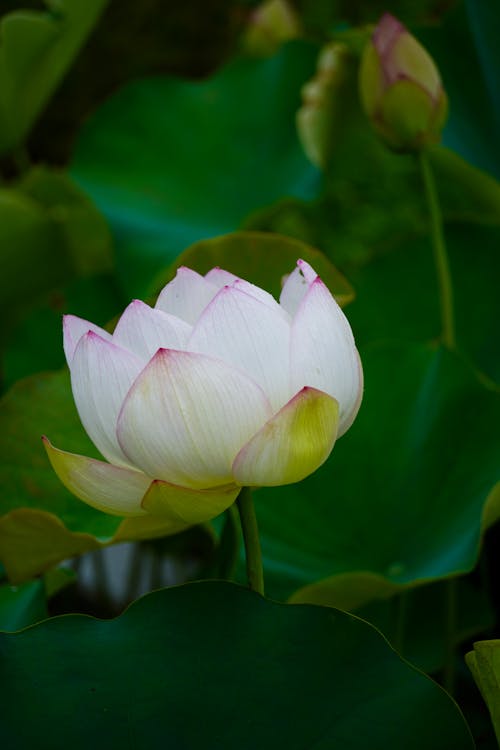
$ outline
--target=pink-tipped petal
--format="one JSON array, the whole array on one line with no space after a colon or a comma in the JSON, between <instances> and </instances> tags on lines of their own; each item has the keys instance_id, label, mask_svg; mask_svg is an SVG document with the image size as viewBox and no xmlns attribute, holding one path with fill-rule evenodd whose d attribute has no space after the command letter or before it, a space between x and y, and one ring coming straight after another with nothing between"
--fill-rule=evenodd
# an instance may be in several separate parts
<instances>
[{"instance_id":1,"label":"pink-tipped petal","mask_svg":"<svg viewBox=\"0 0 500 750\"><path fill-rule=\"evenodd\" d=\"M169 518L174 522L181 522L188 526L208 521L217 516L229 507L236 500L241 488L233 484L215 488L197 490L167 483L160 480L155 480L148 490L142 502L142 507L151 514Z\"/></svg>"},{"instance_id":2,"label":"pink-tipped petal","mask_svg":"<svg viewBox=\"0 0 500 750\"><path fill-rule=\"evenodd\" d=\"M124 403L118 422L118 437L121 447L132 463L149 475L173 484L193 488L208 488L231 483L231 464L237 452L271 415L271 407L260 387L241 372L219 360L199 354L168 350L159 350L135 382Z\"/></svg>"},{"instance_id":3,"label":"pink-tipped petal","mask_svg":"<svg viewBox=\"0 0 500 750\"><path fill-rule=\"evenodd\" d=\"M293 321L291 329L291 371L292 389L297 390L305 386L311 386L327 393L339 402L340 411L338 436L342 435L351 423L360 404L363 384L360 362L351 329L345 315L324 284L318 277L310 287L302 301Z\"/></svg>"},{"instance_id":4,"label":"pink-tipped petal","mask_svg":"<svg viewBox=\"0 0 500 750\"><path fill-rule=\"evenodd\" d=\"M316 273L308 263L302 260L298 260L296 269L286 278L280 297L280 305L293 317L309 288L317 277Z\"/></svg>"},{"instance_id":5,"label":"pink-tipped petal","mask_svg":"<svg viewBox=\"0 0 500 750\"><path fill-rule=\"evenodd\" d=\"M113 341L120 346L130 350L139 357L144 360L144 364L154 355L159 348L183 349L192 330L192 326L179 318L158 309L153 309L148 305L138 300L134 300L125 310L117 324L113 336Z\"/></svg>"},{"instance_id":6,"label":"pink-tipped petal","mask_svg":"<svg viewBox=\"0 0 500 750\"><path fill-rule=\"evenodd\" d=\"M233 464L233 479L242 486L274 486L298 482L316 470L328 458L336 439L338 423L338 404L334 398L313 388L303 388L270 420L261 429L240 451Z\"/></svg>"},{"instance_id":7,"label":"pink-tipped petal","mask_svg":"<svg viewBox=\"0 0 500 750\"><path fill-rule=\"evenodd\" d=\"M290 397L289 382L289 352L290 326L283 316L258 300L235 287L224 287L211 302L202 315L195 326L188 342L189 350L218 357L246 373L260 385L270 400L274 411L280 408Z\"/></svg>"},{"instance_id":8,"label":"pink-tipped petal","mask_svg":"<svg viewBox=\"0 0 500 750\"><path fill-rule=\"evenodd\" d=\"M274 309L279 311L282 316L284 311L283 311L273 296L261 288L223 269L217 267L212 269L205 275L205 279L216 286L219 290L226 286L234 288L244 292Z\"/></svg>"},{"instance_id":9,"label":"pink-tipped petal","mask_svg":"<svg viewBox=\"0 0 500 750\"><path fill-rule=\"evenodd\" d=\"M71 369L71 380L74 400L83 425L88 435L105 458L114 464L130 467L130 462L120 448L116 435L117 418L127 392L144 365L143 361L127 350L122 348L90 331L82 337L74 353Z\"/></svg>"},{"instance_id":10,"label":"pink-tipped petal","mask_svg":"<svg viewBox=\"0 0 500 750\"><path fill-rule=\"evenodd\" d=\"M214 267L206 274L205 274L204 278L218 289L218 290L225 286L231 286L235 281L239 279L236 275L230 272L225 270L218 267Z\"/></svg>"},{"instance_id":11,"label":"pink-tipped petal","mask_svg":"<svg viewBox=\"0 0 500 750\"><path fill-rule=\"evenodd\" d=\"M63 345L67 363L70 367L75 350L82 336L91 331L97 334L106 340L111 340L111 334L98 326L88 321L73 315L69 314L63 316Z\"/></svg>"},{"instance_id":12,"label":"pink-tipped petal","mask_svg":"<svg viewBox=\"0 0 500 750\"><path fill-rule=\"evenodd\" d=\"M186 267L180 267L174 279L165 286L159 296L155 308L179 318L189 324L194 324L203 310L217 293L217 288L198 273Z\"/></svg>"},{"instance_id":13,"label":"pink-tipped petal","mask_svg":"<svg viewBox=\"0 0 500 750\"><path fill-rule=\"evenodd\" d=\"M113 515L126 516L140 516L145 514L145 510L141 506L141 502L150 485L152 480L143 473L112 465L95 459L61 450L53 446L45 436L43 440L46 451L53 468L59 478L69 491L94 508Z\"/></svg>"},{"instance_id":14,"label":"pink-tipped petal","mask_svg":"<svg viewBox=\"0 0 500 750\"><path fill-rule=\"evenodd\" d=\"M297 266L306 280L306 282L310 285L315 282L319 275L316 272L308 262L301 259L297 260Z\"/></svg>"},{"instance_id":15,"label":"pink-tipped petal","mask_svg":"<svg viewBox=\"0 0 500 750\"><path fill-rule=\"evenodd\" d=\"M259 287L252 284L247 281L238 278L232 285L233 288L245 293L259 301L281 316L284 320L290 323L290 317L286 311L282 308L272 295Z\"/></svg>"}]
</instances>

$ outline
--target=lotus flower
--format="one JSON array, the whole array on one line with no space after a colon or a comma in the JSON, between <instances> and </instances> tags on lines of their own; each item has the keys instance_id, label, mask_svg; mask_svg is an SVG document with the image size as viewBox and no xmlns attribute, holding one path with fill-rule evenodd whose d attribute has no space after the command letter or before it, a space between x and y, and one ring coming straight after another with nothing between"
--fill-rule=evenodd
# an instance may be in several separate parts
<instances>
[{"instance_id":1,"label":"lotus flower","mask_svg":"<svg viewBox=\"0 0 500 750\"><path fill-rule=\"evenodd\" d=\"M43 438L52 465L64 485L83 501L106 512L122 516L136 516L147 513L168 515L177 527L201 522L216 516L234 502L242 486L275 486L299 481L317 469L329 455L337 437L349 428L358 410L362 392L362 370L350 326L327 287L307 263L299 260L283 287L279 304L269 293L217 267L202 276L184 266L162 291L154 309L137 299L127 306L112 335L91 323L71 315L64 317L64 348L71 375L73 395L83 426L96 447L109 463L60 450Z\"/></svg>"}]
</instances>

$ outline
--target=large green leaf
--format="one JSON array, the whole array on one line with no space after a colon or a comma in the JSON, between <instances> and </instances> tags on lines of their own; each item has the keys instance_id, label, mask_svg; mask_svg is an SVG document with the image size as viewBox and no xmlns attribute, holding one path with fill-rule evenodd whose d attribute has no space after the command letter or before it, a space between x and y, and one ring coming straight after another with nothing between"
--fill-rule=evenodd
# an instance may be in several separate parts
<instances>
[{"instance_id":1,"label":"large green leaf","mask_svg":"<svg viewBox=\"0 0 500 750\"><path fill-rule=\"evenodd\" d=\"M2 426L0 441L2 460L0 467L0 557L11 580L15 582L25 580L64 559L112 543L130 539L140 539L161 536L169 530L161 518L151 516L123 519L96 511L72 496L61 484L51 468L40 442L41 435L47 433L54 442L67 450L97 457L96 451L81 427L74 405L67 370L57 373L37 375L18 382L0 402L0 422Z\"/></svg>"},{"instance_id":2,"label":"large green leaf","mask_svg":"<svg viewBox=\"0 0 500 750\"><path fill-rule=\"evenodd\" d=\"M294 126L294 115L299 103L299 88L312 72L316 48L304 43L292 43L270 60L235 60L207 81L197 83L159 77L130 83L106 102L84 128L78 141L71 171L76 180L87 190L109 221L116 240L120 277L128 293L142 297L152 274L158 272L182 250L193 242L237 229L249 213L284 195L312 196L317 188L318 173L307 161L299 145Z\"/></svg>"},{"instance_id":3,"label":"large green leaf","mask_svg":"<svg viewBox=\"0 0 500 750\"><path fill-rule=\"evenodd\" d=\"M47 617L47 610L45 588L43 578L23 583L19 586L14 586L7 584L0 585L0 631L14 631L28 626Z\"/></svg>"},{"instance_id":4,"label":"large green leaf","mask_svg":"<svg viewBox=\"0 0 500 750\"><path fill-rule=\"evenodd\" d=\"M87 748L99 739L101 745L147 748L163 745L174 748L248 749L285 747L291 750L343 748L383 750L422 750L464 750L474 746L464 720L454 702L433 682L400 659L376 630L361 620L325 608L274 604L238 587L216 582L194 584L156 592L141 599L119 618L108 622L76 615L55 618L18 634L0 635L3 719L2 735L7 744L21 748Z\"/></svg>"},{"instance_id":5,"label":"large green leaf","mask_svg":"<svg viewBox=\"0 0 500 750\"><path fill-rule=\"evenodd\" d=\"M356 298L349 310L349 318L360 344L366 345L379 340L422 341L439 338L440 323L437 282L430 241L425 235L420 234L399 242L390 251L382 252L369 263L357 268L352 268L349 277L356 290ZM468 356L480 370L494 380L500 380L500 352L496 324L500 310L496 279L500 271L500 255L498 251L500 232L498 227L466 222L447 224L445 231L453 286L458 348Z\"/></svg>"},{"instance_id":6,"label":"large green leaf","mask_svg":"<svg viewBox=\"0 0 500 750\"><path fill-rule=\"evenodd\" d=\"M477 559L485 504L499 478L499 394L485 387L459 358L432 345L377 344L362 352L366 389L360 413L348 433L338 441L328 462L306 481L293 486L258 490L255 497L262 538L268 589L272 596L285 597L301 586L320 581L321 601L326 602L325 592L330 576L334 588L336 574L363 571L376 573L392 582L409 583L471 570ZM314 602L313 587L309 586L306 599ZM497 517L492 511L489 522Z\"/></svg>"},{"instance_id":7,"label":"large green leaf","mask_svg":"<svg viewBox=\"0 0 500 750\"><path fill-rule=\"evenodd\" d=\"M3 17L0 23L1 32L0 55L0 153L14 148L22 143L31 127L81 47L106 4L108 0L47 0L48 11L16 10Z\"/></svg>"},{"instance_id":8,"label":"large green leaf","mask_svg":"<svg viewBox=\"0 0 500 750\"><path fill-rule=\"evenodd\" d=\"M373 624L386 636L396 650L413 664L430 674L443 667L448 655L449 623L449 600L448 593L449 579L433 582L419 581L406 584L392 582L382 575L366 572L353 572L338 575L299 590L290 600L294 603L307 602L335 607L352 612ZM455 647L485 632L494 625L494 614L485 592L478 588L477 582L470 580L472 576L465 576L452 583L456 586L456 606L454 631L452 636Z\"/></svg>"}]
</instances>

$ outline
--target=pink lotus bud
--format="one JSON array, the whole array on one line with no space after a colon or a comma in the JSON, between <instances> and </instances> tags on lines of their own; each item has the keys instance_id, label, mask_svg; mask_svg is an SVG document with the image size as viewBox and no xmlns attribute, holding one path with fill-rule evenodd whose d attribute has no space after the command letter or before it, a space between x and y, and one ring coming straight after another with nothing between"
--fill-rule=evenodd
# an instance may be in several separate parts
<instances>
[{"instance_id":1,"label":"pink lotus bud","mask_svg":"<svg viewBox=\"0 0 500 750\"><path fill-rule=\"evenodd\" d=\"M363 53L360 70L360 90L363 106L374 127L391 148L401 151L417 150L430 143L438 141L447 115L447 99L437 68L428 53L397 19L386 13L381 19Z\"/></svg>"}]
</instances>

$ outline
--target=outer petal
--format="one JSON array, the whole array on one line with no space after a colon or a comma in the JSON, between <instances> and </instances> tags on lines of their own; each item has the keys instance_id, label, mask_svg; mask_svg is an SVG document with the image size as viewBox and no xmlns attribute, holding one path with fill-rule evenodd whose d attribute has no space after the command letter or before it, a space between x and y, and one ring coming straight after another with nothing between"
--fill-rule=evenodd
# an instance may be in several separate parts
<instances>
[{"instance_id":1,"label":"outer petal","mask_svg":"<svg viewBox=\"0 0 500 750\"><path fill-rule=\"evenodd\" d=\"M293 317L312 283L316 280L317 274L308 263L302 260L297 260L297 266L294 270L286 279L280 297L280 305Z\"/></svg>"},{"instance_id":2,"label":"outer petal","mask_svg":"<svg viewBox=\"0 0 500 750\"><path fill-rule=\"evenodd\" d=\"M233 464L233 479L242 486L273 486L292 483L302 480L317 469L328 458L336 439L338 423L338 403L334 398L316 389L305 387L288 402L240 451Z\"/></svg>"},{"instance_id":3,"label":"outer petal","mask_svg":"<svg viewBox=\"0 0 500 750\"><path fill-rule=\"evenodd\" d=\"M258 300L234 287L224 287L217 295L204 312L195 326L188 342L189 350L213 355L241 369L260 385L270 400L274 411L286 403L292 393L289 387L289 353L290 325L282 316Z\"/></svg>"},{"instance_id":4,"label":"outer petal","mask_svg":"<svg viewBox=\"0 0 500 750\"><path fill-rule=\"evenodd\" d=\"M237 370L218 360L198 354L161 349L153 358L133 385L124 403L118 422L118 439L123 450L133 463L149 475L167 482L191 488L208 488L231 483L231 463L239 450L273 413L264 394L257 384Z\"/></svg>"},{"instance_id":5,"label":"outer petal","mask_svg":"<svg viewBox=\"0 0 500 750\"><path fill-rule=\"evenodd\" d=\"M73 315L63 315L63 345L67 363L70 365L76 348L82 336L90 331L96 333L105 340L111 340L111 334L98 326L88 321Z\"/></svg>"},{"instance_id":6,"label":"outer petal","mask_svg":"<svg viewBox=\"0 0 500 750\"><path fill-rule=\"evenodd\" d=\"M134 300L125 310L117 324L113 336L113 340L116 344L129 349L146 362L154 355L159 348L183 349L192 330L191 326L179 318L157 309L153 309L148 305L138 300Z\"/></svg>"},{"instance_id":7,"label":"outer petal","mask_svg":"<svg viewBox=\"0 0 500 750\"><path fill-rule=\"evenodd\" d=\"M141 502L152 480L141 472L114 466L110 464L84 456L68 452L55 448L46 437L42 437L44 445L53 468L59 478L69 491L85 502L93 507L113 515L128 516L137 516L145 514Z\"/></svg>"},{"instance_id":8,"label":"outer petal","mask_svg":"<svg viewBox=\"0 0 500 750\"><path fill-rule=\"evenodd\" d=\"M186 267L180 267L177 272L176 277L164 287L158 298L155 307L164 312L171 314L193 325L201 313L217 292L217 288L198 273Z\"/></svg>"},{"instance_id":9,"label":"outer petal","mask_svg":"<svg viewBox=\"0 0 500 750\"><path fill-rule=\"evenodd\" d=\"M350 326L344 314L322 281L318 276L303 299L292 323L290 355L292 389L297 390L305 385L317 388L333 396L339 403L340 410L339 425L339 436L345 432L354 419L361 401L363 382L361 365Z\"/></svg>"},{"instance_id":10,"label":"outer petal","mask_svg":"<svg viewBox=\"0 0 500 750\"><path fill-rule=\"evenodd\" d=\"M205 522L217 516L229 507L235 500L241 488L233 484L212 489L198 490L170 484L156 479L151 485L142 502L142 507L150 513L171 518L173 522L183 521L187 526Z\"/></svg>"},{"instance_id":11,"label":"outer petal","mask_svg":"<svg viewBox=\"0 0 500 750\"><path fill-rule=\"evenodd\" d=\"M130 466L130 462L123 453L118 443L116 432L117 418L127 392L144 365L143 361L130 352L102 339L99 335L89 332L82 337L76 349L71 366L71 379L74 398L82 423L88 435L102 454L112 463L122 466Z\"/></svg>"}]
</instances>

